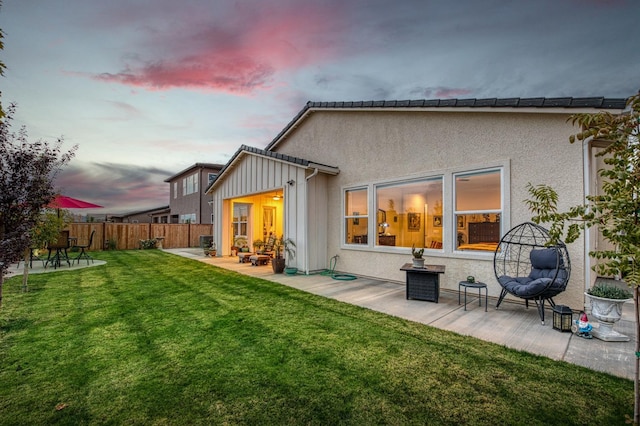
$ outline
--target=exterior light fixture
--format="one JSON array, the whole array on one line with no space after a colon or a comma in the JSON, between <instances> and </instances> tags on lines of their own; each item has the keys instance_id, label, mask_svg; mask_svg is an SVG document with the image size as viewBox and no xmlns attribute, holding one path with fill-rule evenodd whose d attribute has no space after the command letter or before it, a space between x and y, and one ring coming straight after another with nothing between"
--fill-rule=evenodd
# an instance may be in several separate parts
<instances>
[{"instance_id":1,"label":"exterior light fixture","mask_svg":"<svg viewBox=\"0 0 640 426\"><path fill-rule=\"evenodd\" d=\"M553 307L553 329L555 329L562 332L571 331L572 325L572 311L569 307L562 305L557 305Z\"/></svg>"},{"instance_id":2,"label":"exterior light fixture","mask_svg":"<svg viewBox=\"0 0 640 426\"><path fill-rule=\"evenodd\" d=\"M273 196L273 200L275 201L279 201L281 199L280 195L277 194Z\"/></svg>"}]
</instances>

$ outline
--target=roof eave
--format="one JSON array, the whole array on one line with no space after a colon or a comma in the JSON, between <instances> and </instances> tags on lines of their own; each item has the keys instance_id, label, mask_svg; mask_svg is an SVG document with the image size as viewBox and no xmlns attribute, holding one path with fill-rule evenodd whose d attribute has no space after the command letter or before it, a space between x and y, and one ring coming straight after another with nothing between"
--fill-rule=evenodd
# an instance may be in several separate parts
<instances>
[{"instance_id":1,"label":"roof eave","mask_svg":"<svg viewBox=\"0 0 640 426\"><path fill-rule=\"evenodd\" d=\"M567 97L559 98L551 98L539 97L537 98L515 98L449 99L413 100L387 101L330 102L307 102L303 108L267 146L265 150L272 151L294 131L300 126L303 121L316 111L423 111L446 112L464 112L545 113L566 114L589 113L605 110L614 110L619 113L625 110L628 99L596 97L580 98Z\"/></svg>"},{"instance_id":2,"label":"roof eave","mask_svg":"<svg viewBox=\"0 0 640 426\"><path fill-rule=\"evenodd\" d=\"M248 155L258 156L271 160L286 163L298 167L306 169L317 170L326 174L337 175L339 172L339 168L312 162L295 157L284 155L273 151L269 151L244 145L242 145L223 168L206 190L204 194L212 194L215 189L235 167L236 164Z\"/></svg>"}]
</instances>

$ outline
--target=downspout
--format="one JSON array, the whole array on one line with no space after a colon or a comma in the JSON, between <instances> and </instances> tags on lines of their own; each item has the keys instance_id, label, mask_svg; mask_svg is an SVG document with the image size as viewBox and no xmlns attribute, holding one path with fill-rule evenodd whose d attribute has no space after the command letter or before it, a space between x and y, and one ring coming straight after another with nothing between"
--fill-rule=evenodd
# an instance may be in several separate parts
<instances>
[{"instance_id":1,"label":"downspout","mask_svg":"<svg viewBox=\"0 0 640 426\"><path fill-rule=\"evenodd\" d=\"M309 230L309 226L305 226L305 239L307 246L306 255L307 259L305 259L305 274L310 274L309 259L309 252L308 247L310 239ZM307 216L307 221L309 220L308 213L308 185L305 185L305 191L304 189L305 199L305 213ZM312 178L316 176L319 172L319 168L315 168L312 174L306 177L306 183Z\"/></svg>"},{"instance_id":2,"label":"downspout","mask_svg":"<svg viewBox=\"0 0 640 426\"><path fill-rule=\"evenodd\" d=\"M582 141L583 149L583 198L582 203L586 202L586 196L591 194L591 173L593 166L591 162L591 143L594 137L588 137ZM583 290L585 293L591 285L591 259L589 254L592 240L592 233L590 228L586 228L584 235L584 267L583 278L584 286ZM583 295L583 309L586 309L586 297Z\"/></svg>"},{"instance_id":3,"label":"downspout","mask_svg":"<svg viewBox=\"0 0 640 426\"><path fill-rule=\"evenodd\" d=\"M319 169L317 168L315 168L313 173L307 177L306 178L307 182L308 181L319 173Z\"/></svg>"}]
</instances>

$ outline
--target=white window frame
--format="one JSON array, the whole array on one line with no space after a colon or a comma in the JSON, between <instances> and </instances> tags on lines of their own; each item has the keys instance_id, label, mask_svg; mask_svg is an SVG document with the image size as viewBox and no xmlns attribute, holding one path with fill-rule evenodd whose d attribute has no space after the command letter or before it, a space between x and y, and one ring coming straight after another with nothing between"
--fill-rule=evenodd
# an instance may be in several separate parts
<instances>
[{"instance_id":1,"label":"white window frame","mask_svg":"<svg viewBox=\"0 0 640 426\"><path fill-rule=\"evenodd\" d=\"M190 195L198 192L198 173L196 173L186 177L182 179L183 187L183 196Z\"/></svg>"},{"instance_id":2,"label":"white window frame","mask_svg":"<svg viewBox=\"0 0 640 426\"><path fill-rule=\"evenodd\" d=\"M456 254L460 254L466 257L493 257L495 252L484 250L457 250L457 243L458 226L456 218L458 214L466 215L469 214L500 214L500 237L502 237L506 231L506 224L508 224L510 219L510 215L507 208L510 204L507 199L509 193L510 183L508 182L509 168L507 164L496 166L453 171L451 178L451 206L449 218L449 223L451 251ZM456 181L457 177L485 173L498 172L500 175L500 209L456 210Z\"/></svg>"},{"instance_id":3,"label":"white window frame","mask_svg":"<svg viewBox=\"0 0 640 426\"><path fill-rule=\"evenodd\" d=\"M437 170L421 175L415 175L394 179L387 179L373 182L350 185L341 187L341 216L340 247L344 249L377 252L410 254L411 248L387 246L378 246L371 235L375 235L377 227L376 220L377 206L375 197L377 187L441 178L443 186L443 212L442 216L443 242L443 249L429 250L429 256L439 256L457 258L478 258L485 259L494 255L488 252L456 250L457 228L455 206L455 177L459 175L476 173L493 170L500 171L501 177L501 232L501 236L510 228L511 218L510 208L511 204L510 195L511 190L510 171L510 162L507 158L489 163ZM346 219L354 217L346 215L346 191L360 190L367 189L368 216L358 216L368 218L368 244L346 244Z\"/></svg>"},{"instance_id":4,"label":"white window frame","mask_svg":"<svg viewBox=\"0 0 640 426\"><path fill-rule=\"evenodd\" d=\"M346 188L342 190L341 213L341 245L348 247L357 247L359 248L368 247L371 243L369 236L371 233L371 220L370 216L371 208L371 191L369 187L365 186L356 186L354 187ZM357 243L347 243L347 236L346 221L349 219L368 219L367 236L367 244ZM346 193L355 191L365 191L367 199L366 203L368 211L366 215L363 215L361 211L356 215L346 215Z\"/></svg>"},{"instance_id":5,"label":"white window frame","mask_svg":"<svg viewBox=\"0 0 640 426\"><path fill-rule=\"evenodd\" d=\"M378 190L381 188L396 187L400 187L404 185L418 184L436 181L439 181L441 188L442 199L440 200L443 205L444 203L444 194L445 180L443 174L434 174L436 175L431 175L407 179L383 182L373 183L373 203L376 214L376 220L373 222L377 222L378 200ZM390 249L394 250L399 249L403 250L410 249L410 247L404 246L390 246L378 245L377 237L373 243L373 247L385 250ZM374 232L373 236L377 236L378 232L378 223L373 224ZM431 220L433 216L425 217L427 216L421 218L422 221ZM434 248L424 247L426 249L431 250L442 250ZM425 214L423 210L417 213ZM387 218L387 222L391 219Z\"/></svg>"},{"instance_id":6,"label":"white window frame","mask_svg":"<svg viewBox=\"0 0 640 426\"><path fill-rule=\"evenodd\" d=\"M196 223L196 213L192 213L188 214L181 214L179 217L179 223L189 223L193 224Z\"/></svg>"},{"instance_id":7,"label":"white window frame","mask_svg":"<svg viewBox=\"0 0 640 426\"><path fill-rule=\"evenodd\" d=\"M239 238L243 238L247 240L247 245L249 242L249 238L252 233L252 226L251 228L252 220L253 206L249 203L234 203L232 209L232 213L231 222L233 231L233 235L234 241ZM242 220L242 216L238 213L238 221L234 221L234 217L236 208L240 211L240 209L246 208L246 220ZM235 231L237 225L238 232L242 229L242 225L244 223L246 231L246 235L239 232L237 234Z\"/></svg>"}]
</instances>

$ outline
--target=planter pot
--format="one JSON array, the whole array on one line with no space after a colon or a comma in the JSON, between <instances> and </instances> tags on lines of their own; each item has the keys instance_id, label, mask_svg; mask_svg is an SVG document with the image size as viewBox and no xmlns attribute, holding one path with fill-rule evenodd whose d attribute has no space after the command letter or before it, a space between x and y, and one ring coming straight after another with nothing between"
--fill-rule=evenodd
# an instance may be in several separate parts
<instances>
[{"instance_id":1,"label":"planter pot","mask_svg":"<svg viewBox=\"0 0 640 426\"><path fill-rule=\"evenodd\" d=\"M298 268L294 267L286 267L284 271L286 275L296 275L298 271Z\"/></svg>"},{"instance_id":2,"label":"planter pot","mask_svg":"<svg viewBox=\"0 0 640 426\"><path fill-rule=\"evenodd\" d=\"M420 268L420 269L424 268L424 264L425 260L424 258L413 258L413 267L416 268Z\"/></svg>"},{"instance_id":3,"label":"planter pot","mask_svg":"<svg viewBox=\"0 0 640 426\"><path fill-rule=\"evenodd\" d=\"M283 273L283 272L285 268L285 259L283 258L275 258L271 260L272 268L274 273Z\"/></svg>"},{"instance_id":4,"label":"planter pot","mask_svg":"<svg viewBox=\"0 0 640 426\"><path fill-rule=\"evenodd\" d=\"M591 315L599 321L599 328L594 328L592 332L593 336L601 340L608 341L629 341L630 338L613 330L613 325L621 319L623 304L632 299L610 299L595 296L585 293L589 297L591 305Z\"/></svg>"}]
</instances>

